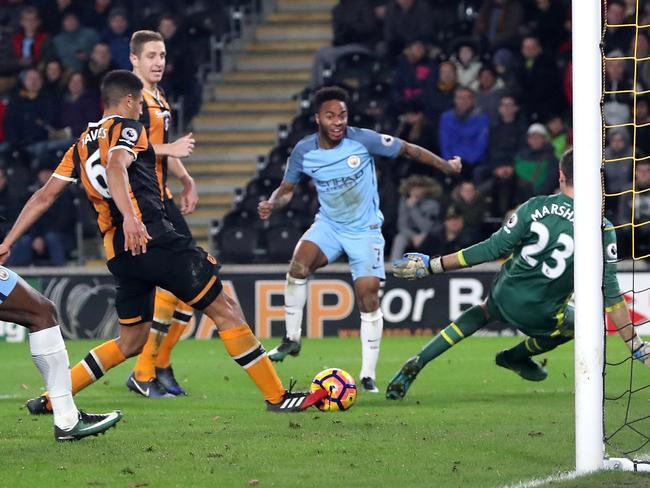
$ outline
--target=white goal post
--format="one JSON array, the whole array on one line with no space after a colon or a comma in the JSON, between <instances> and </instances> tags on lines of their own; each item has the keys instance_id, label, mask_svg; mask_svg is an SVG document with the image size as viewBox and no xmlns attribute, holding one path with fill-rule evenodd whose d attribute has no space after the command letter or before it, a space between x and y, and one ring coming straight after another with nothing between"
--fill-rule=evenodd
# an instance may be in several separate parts
<instances>
[{"instance_id":1,"label":"white goal post","mask_svg":"<svg viewBox=\"0 0 650 488\"><path fill-rule=\"evenodd\" d=\"M573 80L574 177L575 205L574 235L576 252L574 258L575 312L575 373L576 473L582 474L603 469L620 469L634 471L650 471L650 465L625 458L605 458L603 422L604 325L602 286L603 272L603 256L602 243L602 191L600 169L602 163L603 131L600 107L602 94L603 74L601 49L602 29L601 9L605 0L573 0L572 4Z\"/></svg>"}]
</instances>

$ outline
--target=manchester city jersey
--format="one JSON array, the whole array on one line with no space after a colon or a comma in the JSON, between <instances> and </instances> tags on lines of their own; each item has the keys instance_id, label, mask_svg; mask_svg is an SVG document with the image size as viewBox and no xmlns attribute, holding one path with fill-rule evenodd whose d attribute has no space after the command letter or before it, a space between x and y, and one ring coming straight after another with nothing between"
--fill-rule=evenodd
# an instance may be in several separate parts
<instances>
[{"instance_id":1,"label":"manchester city jersey","mask_svg":"<svg viewBox=\"0 0 650 488\"><path fill-rule=\"evenodd\" d=\"M320 207L317 217L333 224L353 228L364 229L382 224L383 216L379 208L379 197L373 156L397 157L401 147L401 141L390 136L381 134L371 130L348 127L345 136L336 147L329 149L318 147L318 133L303 138L294 148L289 158L284 178L288 183L297 184L302 174L312 178L316 186Z\"/></svg>"}]
</instances>

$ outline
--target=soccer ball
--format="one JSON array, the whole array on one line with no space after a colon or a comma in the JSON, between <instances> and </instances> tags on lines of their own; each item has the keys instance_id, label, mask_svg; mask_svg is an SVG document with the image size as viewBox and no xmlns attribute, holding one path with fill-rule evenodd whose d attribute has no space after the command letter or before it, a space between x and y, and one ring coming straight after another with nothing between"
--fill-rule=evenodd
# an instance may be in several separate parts
<instances>
[{"instance_id":1,"label":"soccer ball","mask_svg":"<svg viewBox=\"0 0 650 488\"><path fill-rule=\"evenodd\" d=\"M357 392L355 380L351 375L342 369L331 368L322 371L317 374L312 381L311 387L311 391L317 391L322 388L329 392L329 396L316 404L316 407L323 411L330 411L347 410L355 403Z\"/></svg>"}]
</instances>

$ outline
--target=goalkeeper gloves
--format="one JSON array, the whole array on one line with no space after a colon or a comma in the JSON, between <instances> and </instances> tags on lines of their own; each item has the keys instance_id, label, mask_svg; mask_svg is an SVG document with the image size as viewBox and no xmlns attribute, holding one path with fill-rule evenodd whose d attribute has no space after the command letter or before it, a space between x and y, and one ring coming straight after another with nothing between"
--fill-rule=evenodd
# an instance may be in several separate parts
<instances>
[{"instance_id":1,"label":"goalkeeper gloves","mask_svg":"<svg viewBox=\"0 0 650 488\"><path fill-rule=\"evenodd\" d=\"M635 335L631 342L631 346L632 356L636 359L650 368L650 343L646 342L642 340L635 334Z\"/></svg>"},{"instance_id":2,"label":"goalkeeper gloves","mask_svg":"<svg viewBox=\"0 0 650 488\"><path fill-rule=\"evenodd\" d=\"M431 274L444 273L444 269L441 256L430 256L420 253L406 253L403 257L393 263L393 272L394 276L411 280L423 278Z\"/></svg>"}]
</instances>

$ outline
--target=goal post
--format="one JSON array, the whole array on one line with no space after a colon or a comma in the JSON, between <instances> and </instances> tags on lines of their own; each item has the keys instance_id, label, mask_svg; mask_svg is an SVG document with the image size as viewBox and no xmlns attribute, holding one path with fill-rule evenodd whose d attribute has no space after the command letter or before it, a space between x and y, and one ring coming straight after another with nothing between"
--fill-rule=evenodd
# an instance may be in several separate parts
<instances>
[{"instance_id":1,"label":"goal post","mask_svg":"<svg viewBox=\"0 0 650 488\"><path fill-rule=\"evenodd\" d=\"M602 74L600 42L602 38L601 15L601 0L574 0L572 4L573 80L573 92L574 204L575 208L574 235L576 252L574 258L575 312L575 374L576 470L579 474L604 469L603 398L604 326L602 285L603 273L603 254L602 245L594 245L602 242L602 194L600 170L602 157L602 144L603 132L601 114Z\"/></svg>"}]
</instances>

